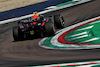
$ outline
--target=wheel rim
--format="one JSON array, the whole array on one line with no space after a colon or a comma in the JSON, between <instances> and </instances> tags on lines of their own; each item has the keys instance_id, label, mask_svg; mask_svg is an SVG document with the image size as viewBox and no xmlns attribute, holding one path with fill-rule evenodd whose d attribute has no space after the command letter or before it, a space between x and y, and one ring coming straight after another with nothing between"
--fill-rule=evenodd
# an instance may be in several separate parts
<instances>
[{"instance_id":1,"label":"wheel rim","mask_svg":"<svg viewBox=\"0 0 100 67\"><path fill-rule=\"evenodd\" d=\"M53 31L56 32L55 27L55 25L53 25Z\"/></svg>"},{"instance_id":2,"label":"wheel rim","mask_svg":"<svg viewBox=\"0 0 100 67\"><path fill-rule=\"evenodd\" d=\"M64 25L64 21L62 16L60 16L61 24L63 27Z\"/></svg>"}]
</instances>

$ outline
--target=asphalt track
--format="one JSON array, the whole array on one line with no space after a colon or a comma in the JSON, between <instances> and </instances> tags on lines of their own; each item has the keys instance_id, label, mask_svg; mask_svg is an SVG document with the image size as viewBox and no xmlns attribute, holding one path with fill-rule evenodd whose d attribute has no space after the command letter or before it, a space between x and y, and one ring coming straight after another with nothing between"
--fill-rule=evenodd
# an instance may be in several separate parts
<instances>
[{"instance_id":1,"label":"asphalt track","mask_svg":"<svg viewBox=\"0 0 100 67\"><path fill-rule=\"evenodd\" d=\"M28 40L15 42L13 41L12 32L12 27L17 25L16 21L15 23L10 23L2 25L0 25L0 67L20 67L28 65L37 65L58 63L69 62L83 61L90 60L100 60L100 49L96 49L82 50L55 50L45 49L38 46L38 42L43 38L40 38L32 40ZM65 9L57 11L50 13L44 15L47 16L51 16L49 15L59 14L59 13L63 15L65 20L65 27L68 26L72 25L73 24L80 23L78 22L83 21L87 19L95 17L100 16L100 0L94 0L94 1L84 4L80 5Z\"/></svg>"}]
</instances>

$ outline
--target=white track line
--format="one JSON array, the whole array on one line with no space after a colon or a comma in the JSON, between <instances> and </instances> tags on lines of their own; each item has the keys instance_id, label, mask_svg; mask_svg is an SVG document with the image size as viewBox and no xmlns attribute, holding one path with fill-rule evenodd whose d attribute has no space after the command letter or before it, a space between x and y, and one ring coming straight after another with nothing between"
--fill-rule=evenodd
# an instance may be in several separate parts
<instances>
[{"instance_id":1,"label":"white track line","mask_svg":"<svg viewBox=\"0 0 100 67\"><path fill-rule=\"evenodd\" d=\"M100 21L96 21L92 23L89 24L91 24L100 23Z\"/></svg>"},{"instance_id":2,"label":"white track line","mask_svg":"<svg viewBox=\"0 0 100 67\"><path fill-rule=\"evenodd\" d=\"M77 66L74 67L90 67L94 66L95 67L95 65L99 65L97 64L89 64L91 65L87 65Z\"/></svg>"},{"instance_id":3,"label":"white track line","mask_svg":"<svg viewBox=\"0 0 100 67\"><path fill-rule=\"evenodd\" d=\"M80 31L88 29L91 29L94 25L91 26L80 29L79 29L75 31Z\"/></svg>"},{"instance_id":4,"label":"white track line","mask_svg":"<svg viewBox=\"0 0 100 67\"><path fill-rule=\"evenodd\" d=\"M85 65L84 64L94 63L99 64L100 62L100 61L88 61L84 62L80 62L68 63L56 64L49 65L39 66L35 66L38 67L48 67L57 66L61 66L74 65L83 65L81 64ZM33 65L33 67L34 67L34 66Z\"/></svg>"},{"instance_id":5,"label":"white track line","mask_svg":"<svg viewBox=\"0 0 100 67\"><path fill-rule=\"evenodd\" d=\"M88 37L88 35L85 35L77 37L70 39L73 40L78 39L86 37Z\"/></svg>"},{"instance_id":6,"label":"white track line","mask_svg":"<svg viewBox=\"0 0 100 67\"><path fill-rule=\"evenodd\" d=\"M84 32L80 33L73 35L67 37L67 38L72 37L73 37L85 34L88 32Z\"/></svg>"},{"instance_id":7,"label":"white track line","mask_svg":"<svg viewBox=\"0 0 100 67\"><path fill-rule=\"evenodd\" d=\"M89 42L100 39L98 38L92 38L92 39L81 42L84 43Z\"/></svg>"},{"instance_id":8,"label":"white track line","mask_svg":"<svg viewBox=\"0 0 100 67\"><path fill-rule=\"evenodd\" d=\"M52 9L43 11L38 13L39 14L43 14L54 11L66 8L80 4L90 1L92 0L82 0L80 1L75 3L69 4L59 7ZM20 20L31 17L35 14L30 14L28 15L27 15L20 17L10 19L2 21L0 21L0 24L3 24L16 21Z\"/></svg>"}]
</instances>

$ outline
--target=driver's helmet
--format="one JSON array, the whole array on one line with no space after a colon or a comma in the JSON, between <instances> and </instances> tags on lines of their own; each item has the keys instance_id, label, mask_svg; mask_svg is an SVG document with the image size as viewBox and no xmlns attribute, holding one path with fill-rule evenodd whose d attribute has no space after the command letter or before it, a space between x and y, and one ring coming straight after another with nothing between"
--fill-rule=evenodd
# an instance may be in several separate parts
<instances>
[{"instance_id":1,"label":"driver's helmet","mask_svg":"<svg viewBox=\"0 0 100 67\"><path fill-rule=\"evenodd\" d=\"M39 18L39 14L38 16L37 12L33 12L34 14L32 18L33 20L37 20Z\"/></svg>"}]
</instances>

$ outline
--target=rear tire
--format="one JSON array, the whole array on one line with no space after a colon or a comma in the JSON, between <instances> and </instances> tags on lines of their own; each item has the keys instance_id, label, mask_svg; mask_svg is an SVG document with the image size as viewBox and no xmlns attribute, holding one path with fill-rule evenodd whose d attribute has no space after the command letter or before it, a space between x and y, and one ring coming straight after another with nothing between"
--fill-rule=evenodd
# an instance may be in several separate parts
<instances>
[{"instance_id":1,"label":"rear tire","mask_svg":"<svg viewBox=\"0 0 100 67\"><path fill-rule=\"evenodd\" d=\"M20 31L18 27L14 27L13 30L13 35L14 41L17 41L25 39L24 38L24 34Z\"/></svg>"},{"instance_id":2,"label":"rear tire","mask_svg":"<svg viewBox=\"0 0 100 67\"><path fill-rule=\"evenodd\" d=\"M63 15L62 17L59 13L59 15L54 15L54 22L57 28L59 29L60 28L64 28L64 22Z\"/></svg>"},{"instance_id":3,"label":"rear tire","mask_svg":"<svg viewBox=\"0 0 100 67\"><path fill-rule=\"evenodd\" d=\"M47 23L46 23L44 27L45 27L45 31L47 36L54 36L55 34L55 30L54 23L53 22L49 22Z\"/></svg>"}]
</instances>

